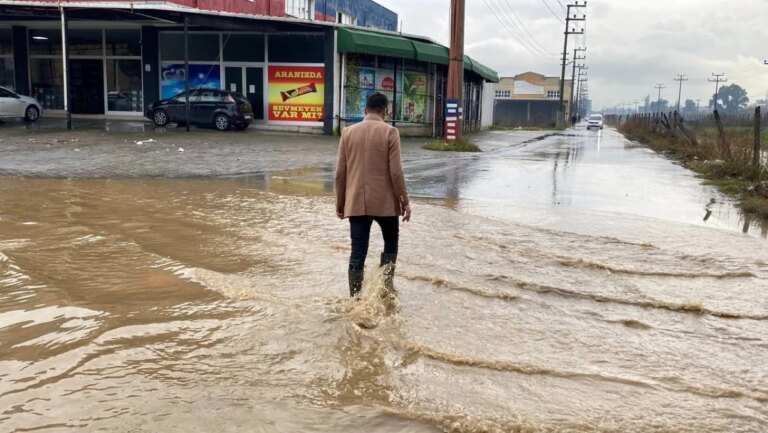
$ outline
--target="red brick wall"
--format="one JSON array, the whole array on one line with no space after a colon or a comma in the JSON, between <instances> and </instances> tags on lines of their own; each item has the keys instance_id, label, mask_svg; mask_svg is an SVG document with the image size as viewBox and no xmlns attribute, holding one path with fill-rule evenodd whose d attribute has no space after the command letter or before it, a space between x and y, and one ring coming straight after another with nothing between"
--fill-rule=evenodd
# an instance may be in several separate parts
<instances>
[{"instance_id":1,"label":"red brick wall","mask_svg":"<svg viewBox=\"0 0 768 433\"><path fill-rule=\"evenodd\" d=\"M285 0L256 0L252 1L246 0L166 0L167 3L206 10L211 10L215 11L261 15L280 17L285 16ZM110 3L114 1L120 1L124 2L127 0L71 0L76 2L89 1L95 3ZM43 3L66 3L70 0L38 0ZM140 4L145 2L139 0L134 0L132 4Z\"/></svg>"}]
</instances>

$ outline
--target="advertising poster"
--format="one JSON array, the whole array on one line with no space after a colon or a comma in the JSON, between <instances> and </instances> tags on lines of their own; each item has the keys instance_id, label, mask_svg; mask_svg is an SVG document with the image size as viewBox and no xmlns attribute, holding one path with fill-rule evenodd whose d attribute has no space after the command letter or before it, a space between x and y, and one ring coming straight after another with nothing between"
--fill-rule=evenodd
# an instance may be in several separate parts
<instances>
[{"instance_id":1,"label":"advertising poster","mask_svg":"<svg viewBox=\"0 0 768 433\"><path fill-rule=\"evenodd\" d=\"M323 119L324 97L324 86L325 74L323 66L268 66L268 108L270 121L289 122L317 122Z\"/></svg>"},{"instance_id":2,"label":"advertising poster","mask_svg":"<svg viewBox=\"0 0 768 433\"><path fill-rule=\"evenodd\" d=\"M395 86L394 72L390 70L379 70L377 87L380 92L387 96L390 103L384 120L392 120L394 112L393 101Z\"/></svg>"},{"instance_id":3,"label":"advertising poster","mask_svg":"<svg viewBox=\"0 0 768 433\"><path fill-rule=\"evenodd\" d=\"M348 82L348 86L346 94L346 117L351 120L362 120L364 116L364 112L367 98L370 94L374 93L376 88L376 70L372 68L358 68L354 67L349 69L350 75Z\"/></svg>"},{"instance_id":4,"label":"advertising poster","mask_svg":"<svg viewBox=\"0 0 768 433\"><path fill-rule=\"evenodd\" d=\"M425 122L427 118L426 107L427 109L426 96L428 93L427 82L427 78L426 74L420 73L403 73L403 80L402 106L401 117L402 120L408 122Z\"/></svg>"},{"instance_id":5,"label":"advertising poster","mask_svg":"<svg viewBox=\"0 0 768 433\"><path fill-rule=\"evenodd\" d=\"M186 72L183 64L169 63L163 63L161 67L161 98L166 99L174 96L184 91L185 85L185 76ZM190 89L199 88L208 88L221 89L221 72L219 64L213 64L201 65L197 64L195 65L189 65L190 73L189 85Z\"/></svg>"}]
</instances>

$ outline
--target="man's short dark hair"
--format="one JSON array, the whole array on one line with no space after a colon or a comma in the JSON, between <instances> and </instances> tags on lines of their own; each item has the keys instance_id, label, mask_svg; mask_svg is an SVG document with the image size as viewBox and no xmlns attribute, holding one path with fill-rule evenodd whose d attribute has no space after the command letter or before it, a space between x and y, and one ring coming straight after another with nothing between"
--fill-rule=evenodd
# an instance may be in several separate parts
<instances>
[{"instance_id":1,"label":"man's short dark hair","mask_svg":"<svg viewBox=\"0 0 768 433\"><path fill-rule=\"evenodd\" d=\"M382 113L387 109L389 105L389 101L386 95L379 92L375 92L367 97L366 104L366 110L378 113Z\"/></svg>"}]
</instances>

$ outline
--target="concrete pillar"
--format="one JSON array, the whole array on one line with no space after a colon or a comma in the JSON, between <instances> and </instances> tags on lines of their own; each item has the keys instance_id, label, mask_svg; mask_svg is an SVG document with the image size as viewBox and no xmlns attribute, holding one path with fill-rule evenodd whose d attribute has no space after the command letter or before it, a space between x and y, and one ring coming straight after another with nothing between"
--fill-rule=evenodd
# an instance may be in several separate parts
<instances>
[{"instance_id":1,"label":"concrete pillar","mask_svg":"<svg viewBox=\"0 0 768 433\"><path fill-rule=\"evenodd\" d=\"M149 104L160 99L160 73L159 52L159 42L158 29L151 26L143 26L141 30L142 50L143 88L144 105L143 110Z\"/></svg>"},{"instance_id":2,"label":"concrete pillar","mask_svg":"<svg viewBox=\"0 0 768 433\"><path fill-rule=\"evenodd\" d=\"M336 70L337 65L335 61L336 57L336 33L335 28L326 28L324 32L324 106L323 111L324 115L323 124L323 133L326 135L333 135L334 107L334 77L337 71Z\"/></svg>"}]
</instances>

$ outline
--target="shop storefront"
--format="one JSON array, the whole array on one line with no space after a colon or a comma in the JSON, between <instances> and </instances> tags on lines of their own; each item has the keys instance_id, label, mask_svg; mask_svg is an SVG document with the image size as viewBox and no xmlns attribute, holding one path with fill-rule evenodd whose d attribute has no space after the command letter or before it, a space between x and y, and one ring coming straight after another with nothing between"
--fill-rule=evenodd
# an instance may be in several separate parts
<instances>
[{"instance_id":1,"label":"shop storefront","mask_svg":"<svg viewBox=\"0 0 768 433\"><path fill-rule=\"evenodd\" d=\"M323 61L324 37L322 33L267 34L243 32L194 32L189 34L189 45L195 49L190 51L189 72L184 68L184 34L178 31L165 31L160 33L160 97L166 99L183 91L187 74L191 88L202 87L218 88L241 93L247 97L254 109L254 119L263 123L278 125L289 125L304 124L311 126L323 126L317 123L323 119L325 69Z\"/></svg>"},{"instance_id":2,"label":"shop storefront","mask_svg":"<svg viewBox=\"0 0 768 433\"><path fill-rule=\"evenodd\" d=\"M143 108L143 95L140 29L72 28L70 32L69 46L72 112L76 114L125 114L141 115ZM64 71L60 28L30 28L26 31L29 60L29 83L30 95L35 97L46 110L64 110Z\"/></svg>"},{"instance_id":3,"label":"shop storefront","mask_svg":"<svg viewBox=\"0 0 768 433\"><path fill-rule=\"evenodd\" d=\"M342 54L341 115L339 121L340 128L363 120L366 97L375 92L385 93L391 101L386 120L409 134L441 136L448 60L448 49L432 42L387 34L354 29L343 28L338 30L338 51ZM465 105L464 109L465 127L469 130L479 130L482 104L482 88L484 81L498 81L496 73L465 55Z\"/></svg>"},{"instance_id":4,"label":"shop storefront","mask_svg":"<svg viewBox=\"0 0 768 433\"><path fill-rule=\"evenodd\" d=\"M363 119L366 96L377 91L387 94L392 102L386 119L409 134L441 136L449 49L425 39L333 24L258 17L219 17L205 13L183 14L176 11L155 10L145 4L143 12L111 9L104 11L72 9L67 14L68 25L67 54L63 51L61 10L39 6L22 10L5 9L7 24L0 24L0 84L37 98L48 115L66 114L65 81L69 82L69 108L72 114L140 118L148 104L182 93L186 80L191 88L218 88L242 93L251 102L254 112L252 127L331 134ZM479 117L483 82L496 80L496 73L467 57L465 63L467 87L464 118ZM187 23L188 66L185 66L185 19ZM68 81L64 69L65 56L69 58ZM13 13L25 18L12 21ZM467 121L470 128L479 123Z\"/></svg>"},{"instance_id":5,"label":"shop storefront","mask_svg":"<svg viewBox=\"0 0 768 433\"><path fill-rule=\"evenodd\" d=\"M15 84L13 62L13 40L11 28L0 28L0 86L1 86L15 90Z\"/></svg>"}]
</instances>

